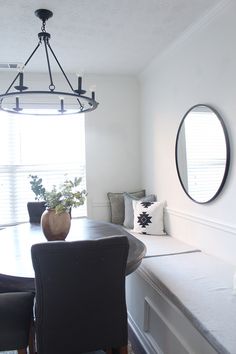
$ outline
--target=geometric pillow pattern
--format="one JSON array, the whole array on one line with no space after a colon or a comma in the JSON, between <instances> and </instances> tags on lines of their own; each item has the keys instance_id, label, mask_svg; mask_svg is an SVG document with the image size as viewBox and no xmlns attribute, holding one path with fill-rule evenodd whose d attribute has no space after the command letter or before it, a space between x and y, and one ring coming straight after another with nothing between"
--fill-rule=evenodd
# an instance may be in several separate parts
<instances>
[{"instance_id":1,"label":"geometric pillow pattern","mask_svg":"<svg viewBox=\"0 0 236 354\"><path fill-rule=\"evenodd\" d=\"M124 194L124 198L125 212L124 221L123 225L127 228L129 229L133 229L134 225L134 213L132 201L135 200L148 202L152 202L156 201L156 196L153 194L140 198L133 196L130 194L126 192Z\"/></svg>"},{"instance_id":2,"label":"geometric pillow pattern","mask_svg":"<svg viewBox=\"0 0 236 354\"><path fill-rule=\"evenodd\" d=\"M163 211L165 202L157 202L141 201L137 201L133 200L134 220L134 227L133 231L141 234L158 235L165 235L163 219Z\"/></svg>"}]
</instances>

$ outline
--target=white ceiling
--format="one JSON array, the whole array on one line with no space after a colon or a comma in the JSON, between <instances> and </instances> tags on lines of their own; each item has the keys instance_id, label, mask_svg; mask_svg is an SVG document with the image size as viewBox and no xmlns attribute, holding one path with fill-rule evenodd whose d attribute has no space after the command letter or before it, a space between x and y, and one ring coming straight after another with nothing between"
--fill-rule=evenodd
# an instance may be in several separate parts
<instances>
[{"instance_id":1,"label":"white ceiling","mask_svg":"<svg viewBox=\"0 0 236 354\"><path fill-rule=\"evenodd\" d=\"M24 62L32 51L38 42L37 33L41 31L41 22L34 14L35 9L44 8L52 10L54 15L47 23L46 29L51 35L50 43L65 71L75 73L80 72L109 74L113 73L122 74L138 74L149 63L152 58L161 53L186 30L220 2L220 0L68 0L64 1L58 0L51 0L47 2L39 0L0 0L0 24L1 42L0 63L9 62ZM28 66L28 70L45 71L46 65L39 54Z\"/></svg>"}]
</instances>

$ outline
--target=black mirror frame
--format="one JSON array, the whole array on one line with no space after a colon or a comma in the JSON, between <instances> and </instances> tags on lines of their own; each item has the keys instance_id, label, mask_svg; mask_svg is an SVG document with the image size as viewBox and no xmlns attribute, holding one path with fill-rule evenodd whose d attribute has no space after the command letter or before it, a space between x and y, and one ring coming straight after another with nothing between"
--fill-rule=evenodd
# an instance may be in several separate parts
<instances>
[{"instance_id":1,"label":"black mirror frame","mask_svg":"<svg viewBox=\"0 0 236 354\"><path fill-rule=\"evenodd\" d=\"M224 122L222 118L216 110L209 105L205 104L197 104L193 106L187 111L182 119L177 132L175 147L175 160L178 177L182 187L184 191L190 199L196 203L201 204L206 204L211 202L212 201L219 195L223 188L227 178L229 170L230 162L230 143L228 133ZM214 112L217 117L218 118L223 130L225 139L226 149L226 158L225 169L223 177L218 189L216 192L213 196L213 197L206 201L202 202L195 200L194 198L190 196L185 187L182 181L178 165L178 151L177 153L178 147L178 142L181 129L185 119L190 112L191 111L197 107L201 107L199 106L203 106L208 108Z\"/></svg>"}]
</instances>

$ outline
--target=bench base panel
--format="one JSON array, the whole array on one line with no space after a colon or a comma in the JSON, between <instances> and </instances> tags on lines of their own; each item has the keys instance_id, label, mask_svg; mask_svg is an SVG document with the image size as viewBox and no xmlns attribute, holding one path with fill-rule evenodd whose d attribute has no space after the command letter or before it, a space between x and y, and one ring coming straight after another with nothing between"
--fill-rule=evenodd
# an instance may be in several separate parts
<instances>
[{"instance_id":1,"label":"bench base panel","mask_svg":"<svg viewBox=\"0 0 236 354\"><path fill-rule=\"evenodd\" d=\"M175 305L171 302L142 270L142 265L138 270L127 277L126 284L127 304L129 316L129 324L133 331L136 335L145 350L149 354L189 354L216 354L215 350L195 328L191 323Z\"/></svg>"}]
</instances>

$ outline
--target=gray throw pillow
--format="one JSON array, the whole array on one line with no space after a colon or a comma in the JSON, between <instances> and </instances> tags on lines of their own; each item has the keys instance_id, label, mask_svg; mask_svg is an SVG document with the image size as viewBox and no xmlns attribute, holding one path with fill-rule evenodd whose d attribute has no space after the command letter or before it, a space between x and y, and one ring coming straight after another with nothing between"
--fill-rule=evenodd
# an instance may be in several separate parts
<instances>
[{"instance_id":1,"label":"gray throw pillow","mask_svg":"<svg viewBox=\"0 0 236 354\"><path fill-rule=\"evenodd\" d=\"M116 193L109 192L107 195L109 200L110 206L110 213L111 217L110 221L115 224L118 224L123 225L124 221L124 208L125 210L124 201L124 192L120 193ZM145 195L145 190L139 190L141 191L133 192L129 193L129 195L139 198L144 197Z\"/></svg>"},{"instance_id":2,"label":"gray throw pillow","mask_svg":"<svg viewBox=\"0 0 236 354\"><path fill-rule=\"evenodd\" d=\"M136 197L126 192L124 194L124 202L125 210L124 221L123 225L127 228L129 229L133 229L134 225L134 213L132 201L135 200L137 201L154 202L156 201L156 196L153 194L140 198Z\"/></svg>"}]
</instances>

